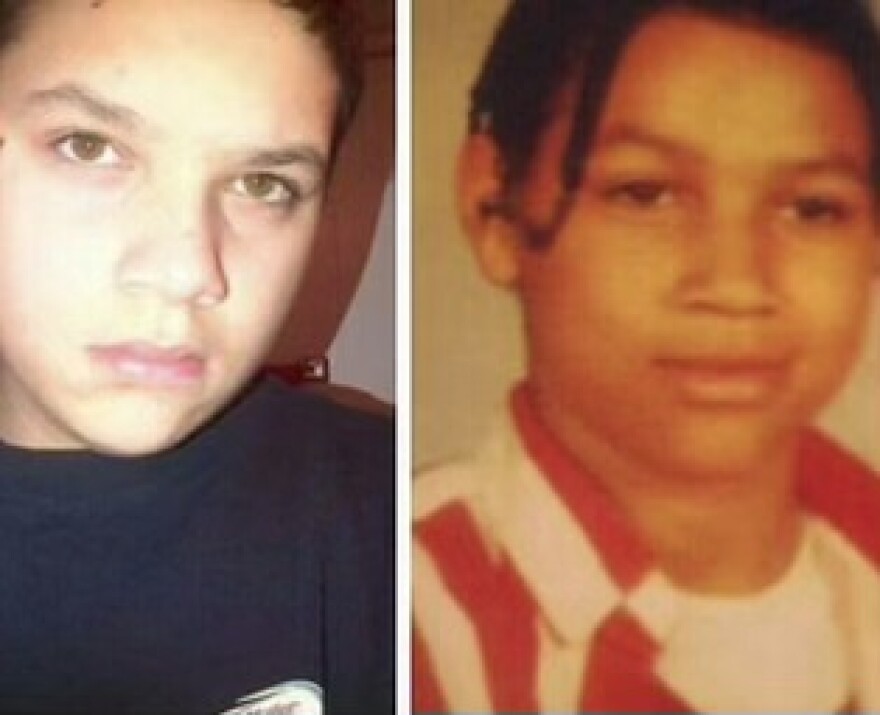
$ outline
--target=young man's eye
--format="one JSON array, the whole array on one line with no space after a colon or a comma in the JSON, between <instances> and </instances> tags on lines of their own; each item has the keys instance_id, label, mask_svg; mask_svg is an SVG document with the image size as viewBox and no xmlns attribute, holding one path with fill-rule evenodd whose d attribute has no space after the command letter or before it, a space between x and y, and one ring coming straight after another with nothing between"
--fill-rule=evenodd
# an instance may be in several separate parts
<instances>
[{"instance_id":1,"label":"young man's eye","mask_svg":"<svg viewBox=\"0 0 880 715\"><path fill-rule=\"evenodd\" d=\"M118 164L121 160L121 156L110 141L99 135L87 133L75 133L63 137L54 143L55 149L65 158L76 163L100 166L110 166Z\"/></svg>"},{"instance_id":2,"label":"young man's eye","mask_svg":"<svg viewBox=\"0 0 880 715\"><path fill-rule=\"evenodd\" d=\"M298 188L293 182L273 174L261 172L255 172L238 177L232 183L231 187L233 192L243 197L267 204L274 205L289 206L297 202L302 196Z\"/></svg>"},{"instance_id":3,"label":"young man's eye","mask_svg":"<svg viewBox=\"0 0 880 715\"><path fill-rule=\"evenodd\" d=\"M667 182L658 180L631 180L618 183L614 183L604 189L602 193L605 200L613 204L640 209L648 209L661 208L669 205L674 201L676 194L674 187Z\"/></svg>"},{"instance_id":4,"label":"young man's eye","mask_svg":"<svg viewBox=\"0 0 880 715\"><path fill-rule=\"evenodd\" d=\"M850 216L852 212L847 203L838 199L820 196L803 196L795 198L787 209L787 212L791 218L800 222L810 224L837 224L845 222Z\"/></svg>"}]
</instances>

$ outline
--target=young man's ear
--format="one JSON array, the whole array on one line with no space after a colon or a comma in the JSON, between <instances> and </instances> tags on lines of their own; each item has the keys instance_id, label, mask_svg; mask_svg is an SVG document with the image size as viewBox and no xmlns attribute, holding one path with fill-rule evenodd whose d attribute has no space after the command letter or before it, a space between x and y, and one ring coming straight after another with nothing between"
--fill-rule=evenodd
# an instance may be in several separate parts
<instances>
[{"instance_id":1,"label":"young man's ear","mask_svg":"<svg viewBox=\"0 0 880 715\"><path fill-rule=\"evenodd\" d=\"M870 261L872 269L873 277L876 281L880 276L880 206L875 198L874 216L873 240L871 247Z\"/></svg>"},{"instance_id":2,"label":"young man's ear","mask_svg":"<svg viewBox=\"0 0 880 715\"><path fill-rule=\"evenodd\" d=\"M872 252L873 266L875 279L880 277L880 227L875 228L874 234L873 253Z\"/></svg>"},{"instance_id":3,"label":"young man's ear","mask_svg":"<svg viewBox=\"0 0 880 715\"><path fill-rule=\"evenodd\" d=\"M459 154L456 178L456 189L459 214L476 258L484 275L490 282L503 287L515 287L519 277L519 259L522 248L516 225L511 220L505 204L503 160L496 143L491 137L484 134L472 134L466 140Z\"/></svg>"}]
</instances>

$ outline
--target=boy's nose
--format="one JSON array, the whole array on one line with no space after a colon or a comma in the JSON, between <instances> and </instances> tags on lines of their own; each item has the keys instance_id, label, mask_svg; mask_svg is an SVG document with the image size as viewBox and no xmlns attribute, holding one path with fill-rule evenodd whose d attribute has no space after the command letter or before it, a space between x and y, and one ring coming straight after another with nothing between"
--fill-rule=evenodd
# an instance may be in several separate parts
<instances>
[{"instance_id":1,"label":"boy's nose","mask_svg":"<svg viewBox=\"0 0 880 715\"><path fill-rule=\"evenodd\" d=\"M171 302L190 303L202 307L210 307L223 301L227 294L227 277L224 269L219 232L208 206L200 205L187 210L178 207L173 213L166 208L161 214L153 211L153 219L137 229L138 233L123 255L119 269L119 281L124 290L131 292L152 292Z\"/></svg>"},{"instance_id":2,"label":"boy's nose","mask_svg":"<svg viewBox=\"0 0 880 715\"><path fill-rule=\"evenodd\" d=\"M686 305L691 309L722 314L750 316L768 315L773 313L779 303L776 289L772 237L762 235L761 229L747 221L716 221L713 225L704 227L689 246L682 292Z\"/></svg>"}]
</instances>

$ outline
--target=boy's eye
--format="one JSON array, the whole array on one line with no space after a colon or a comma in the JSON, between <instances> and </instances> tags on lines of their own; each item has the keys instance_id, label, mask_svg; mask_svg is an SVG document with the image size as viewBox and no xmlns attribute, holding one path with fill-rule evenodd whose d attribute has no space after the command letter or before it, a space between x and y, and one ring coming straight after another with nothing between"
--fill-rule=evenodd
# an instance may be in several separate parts
<instances>
[{"instance_id":1,"label":"boy's eye","mask_svg":"<svg viewBox=\"0 0 880 715\"><path fill-rule=\"evenodd\" d=\"M84 133L74 133L61 138L55 142L55 147L60 154L70 161L77 163L101 166L109 166L116 165L121 161L121 157L110 141L96 134Z\"/></svg>"},{"instance_id":2,"label":"boy's eye","mask_svg":"<svg viewBox=\"0 0 880 715\"><path fill-rule=\"evenodd\" d=\"M676 194L674 187L667 182L658 180L632 180L613 184L603 191L603 196L606 200L618 205L640 209L649 209L660 208L670 205L674 201Z\"/></svg>"},{"instance_id":3,"label":"boy's eye","mask_svg":"<svg viewBox=\"0 0 880 715\"><path fill-rule=\"evenodd\" d=\"M233 192L244 197L268 204L277 205L289 205L295 203L301 196L301 192L287 179L266 172L257 172L240 176L233 181L231 187Z\"/></svg>"},{"instance_id":4,"label":"boy's eye","mask_svg":"<svg viewBox=\"0 0 880 715\"><path fill-rule=\"evenodd\" d=\"M793 219L802 223L815 224L836 224L844 222L849 218L851 212L849 206L844 202L838 199L820 196L805 196L795 198L785 212Z\"/></svg>"}]
</instances>

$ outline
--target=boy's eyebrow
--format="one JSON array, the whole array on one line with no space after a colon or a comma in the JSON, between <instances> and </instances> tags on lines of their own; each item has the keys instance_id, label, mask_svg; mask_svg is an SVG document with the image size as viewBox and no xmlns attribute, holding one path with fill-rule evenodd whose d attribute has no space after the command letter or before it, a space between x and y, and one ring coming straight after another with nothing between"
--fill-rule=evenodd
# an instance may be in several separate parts
<instances>
[{"instance_id":1,"label":"boy's eyebrow","mask_svg":"<svg viewBox=\"0 0 880 715\"><path fill-rule=\"evenodd\" d=\"M327 165L327 159L320 151L308 144L295 144L290 146L268 149L258 149L246 155L243 162L244 166L257 169L293 165L304 165L313 169L322 177L326 171Z\"/></svg>"},{"instance_id":2,"label":"boy's eyebrow","mask_svg":"<svg viewBox=\"0 0 880 715\"><path fill-rule=\"evenodd\" d=\"M141 127L146 123L142 116L130 108L123 106L101 97L92 91L76 83L64 83L50 88L37 90L28 94L24 103L26 109L40 109L57 104L71 106L103 122L120 125L128 129L133 129Z\"/></svg>"},{"instance_id":3,"label":"boy's eyebrow","mask_svg":"<svg viewBox=\"0 0 880 715\"><path fill-rule=\"evenodd\" d=\"M104 98L93 91L79 84L73 83L63 83L56 86L31 92L24 100L26 110L38 110L57 104L71 106L89 115L102 122L119 125L129 130L139 129L148 124L144 117L134 110ZM252 168L275 167L290 165L304 165L312 167L321 177L326 173L328 160L319 150L307 144L293 144L293 145L267 149L256 149L249 153L245 152L244 165Z\"/></svg>"},{"instance_id":4,"label":"boy's eyebrow","mask_svg":"<svg viewBox=\"0 0 880 715\"><path fill-rule=\"evenodd\" d=\"M632 124L619 124L602 133L598 137L597 146L606 147L631 144L644 147L692 161L698 161L702 159L701 153L695 149L686 146L674 140L652 133Z\"/></svg>"},{"instance_id":5,"label":"boy's eyebrow","mask_svg":"<svg viewBox=\"0 0 880 715\"><path fill-rule=\"evenodd\" d=\"M622 124L599 136L597 145L605 148L627 144L645 147L694 163L704 162L706 158L699 150L682 144L672 139L651 133L633 125ZM834 152L823 156L785 159L780 160L785 173L833 173L845 176L859 183L865 183L870 180L869 167L848 154L841 152Z\"/></svg>"},{"instance_id":6,"label":"boy's eyebrow","mask_svg":"<svg viewBox=\"0 0 880 715\"><path fill-rule=\"evenodd\" d=\"M810 174L829 173L841 175L855 182L867 185L871 183L870 170L870 165L860 165L855 159L843 154L834 154L824 158L803 160L791 162L788 168L789 173L806 173Z\"/></svg>"}]
</instances>

